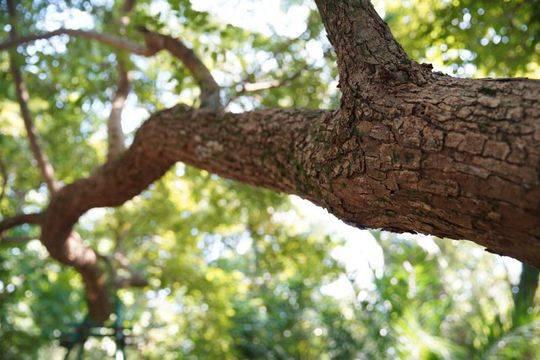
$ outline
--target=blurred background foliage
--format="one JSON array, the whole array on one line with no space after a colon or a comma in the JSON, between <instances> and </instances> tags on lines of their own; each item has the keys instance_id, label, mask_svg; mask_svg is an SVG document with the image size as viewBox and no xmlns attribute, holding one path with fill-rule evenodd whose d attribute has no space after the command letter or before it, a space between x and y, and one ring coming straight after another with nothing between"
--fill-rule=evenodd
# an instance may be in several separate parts
<instances>
[{"instance_id":1,"label":"blurred background foliage","mask_svg":"<svg viewBox=\"0 0 540 360\"><path fill-rule=\"evenodd\" d=\"M79 222L78 232L103 255L122 253L149 281L148 288L118 292L125 306L125 316L135 335L127 351L130 358L167 359L533 359L540 353L540 330L537 270L520 264L485 253L475 245L428 238L402 237L386 233L352 230L330 231L325 224L336 221L327 216L316 224L305 215L306 205L269 191L249 187L179 164L162 179L121 208L92 210ZM181 0L137 2L127 34L141 41L134 27L140 25L181 37L196 50L224 88L223 97L231 112L271 106L338 107L335 59L312 1L282 0L277 15L246 14L245 24L267 23L266 27L243 26L225 17L245 2L263 8L274 1L195 1ZM374 3L412 58L433 64L437 70L459 76L539 76L540 3L536 1L438 0L379 1ZM68 183L88 174L105 159L105 121L114 89L116 60L121 55L96 42L61 37L18 48L30 94L30 106L42 141L61 181ZM0 357L4 359L62 358L63 351L55 340L61 331L85 318L84 296L78 274L51 261L37 239L21 243L0 242ZM46 191L32 162L9 75L7 53L0 53L0 162L6 194L0 199L1 216L42 209L47 204ZM134 85L123 120L130 138L149 113L180 101L196 105L198 89L185 69L165 53L152 58L128 57ZM23 0L19 7L19 32L26 34L67 26L116 33L113 19L121 4L108 0ZM367 236L373 240L372 250L381 254L378 262L359 253L357 262L363 262L362 274L336 254L351 251L351 240L363 241ZM87 342L86 358L99 359L112 355L115 345L108 340ZM33 238L38 235L32 227L21 227L8 235ZM267 90L247 91L246 84L258 82L270 84ZM9 28L5 10L1 10L0 25L5 40ZM281 22L281 30L272 25Z\"/></svg>"}]
</instances>

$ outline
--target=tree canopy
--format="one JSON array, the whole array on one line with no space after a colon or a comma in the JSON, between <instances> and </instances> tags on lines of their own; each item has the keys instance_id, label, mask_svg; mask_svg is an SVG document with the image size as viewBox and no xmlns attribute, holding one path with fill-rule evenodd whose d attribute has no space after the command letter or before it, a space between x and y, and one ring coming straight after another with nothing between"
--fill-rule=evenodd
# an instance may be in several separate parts
<instances>
[{"instance_id":1,"label":"tree canopy","mask_svg":"<svg viewBox=\"0 0 540 360\"><path fill-rule=\"evenodd\" d=\"M478 246L433 238L420 243L386 232L370 231L383 253L384 264L367 271L368 280L362 280L341 262L335 251L347 246L342 233L334 233L309 223L287 195L229 180L178 162L167 173L121 207L90 210L75 225L75 233L102 257L99 267L105 272L108 291L124 303L126 322L133 327L134 336L127 355L149 358L333 358L419 358L430 359L531 358L540 351L538 305L535 299L539 271L525 265L521 277L511 279L499 257L482 252ZM193 106L212 106L218 88L220 104L233 113L254 109L283 108L336 109L340 104L336 56L314 3L300 0L281 1L280 14L297 13L302 30L292 35L269 27L264 31L221 19L217 5L206 8L189 0L150 1L24 0L16 3L14 17L2 1L0 26L5 32L0 42L66 28L73 31L0 51L0 207L3 221L20 213L35 214L46 208L55 188L84 178L124 148L113 150L110 144L121 118L127 144L131 143L138 126L151 114L179 102ZM534 2L514 0L509 2L412 0L401 2L382 1L374 2L402 46L413 59L434 64L435 69L463 77L539 75L540 6ZM77 271L52 260L39 240L39 230L30 223L0 234L0 351L6 359L55 358L63 353L54 340L73 323L81 323L87 315L84 285ZM26 105L44 160L54 168L54 180L47 182L28 138L16 76L18 71L27 91ZM115 346L106 340L90 342L92 359L110 355ZM133 42L115 47L89 33L110 34ZM337 296L336 284L345 284L346 296ZM170 47L169 39L180 39L184 47ZM239 3L223 1L220 6L235 7Z\"/></svg>"}]
</instances>

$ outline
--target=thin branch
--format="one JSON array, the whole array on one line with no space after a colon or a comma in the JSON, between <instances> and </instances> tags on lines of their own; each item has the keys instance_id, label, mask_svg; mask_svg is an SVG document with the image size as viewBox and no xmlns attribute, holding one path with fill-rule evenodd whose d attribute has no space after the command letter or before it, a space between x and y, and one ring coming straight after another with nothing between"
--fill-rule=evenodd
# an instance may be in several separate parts
<instances>
[{"instance_id":1,"label":"thin branch","mask_svg":"<svg viewBox=\"0 0 540 360\"><path fill-rule=\"evenodd\" d=\"M116 91L111 103L111 111L107 122L108 146L107 160L110 161L118 157L121 153L125 151L125 135L122 128L122 114L127 97L130 91L130 82L127 69L122 54L117 53L117 71L118 75ZM125 35L125 29L129 22L129 13L133 8L135 4L135 0L128 0L123 3L121 10L122 15L119 21L119 34Z\"/></svg>"},{"instance_id":2,"label":"thin branch","mask_svg":"<svg viewBox=\"0 0 540 360\"><path fill-rule=\"evenodd\" d=\"M40 225L43 218L43 215L40 213L30 213L28 214L19 214L12 217L6 218L0 221L0 234L14 227L26 224L31 224Z\"/></svg>"},{"instance_id":3,"label":"thin branch","mask_svg":"<svg viewBox=\"0 0 540 360\"><path fill-rule=\"evenodd\" d=\"M209 70L194 52L193 50L188 47L179 39L166 35L153 32L143 27L138 28L143 33L147 47L150 52L157 52L161 50L166 50L172 55L181 61L191 73L197 82L201 90L201 108L206 108L212 110L218 110L222 108L220 96L220 88Z\"/></svg>"},{"instance_id":4,"label":"thin branch","mask_svg":"<svg viewBox=\"0 0 540 360\"><path fill-rule=\"evenodd\" d=\"M222 108L220 97L220 88L209 70L193 51L180 40L167 35L158 34L143 27L138 29L144 34L146 46L142 46L120 37L91 31L67 29L59 29L51 32L17 38L13 38L0 44L0 50L4 50L11 47L41 39L48 39L62 34L73 36L77 36L98 41L120 50L124 50L133 54L149 57L162 50L166 50L172 55L181 61L188 69L197 82L201 89L201 108L217 110Z\"/></svg>"},{"instance_id":5,"label":"thin branch","mask_svg":"<svg viewBox=\"0 0 540 360\"><path fill-rule=\"evenodd\" d=\"M124 50L137 55L146 56L150 56L154 54L149 52L147 48L138 44L125 39L121 37L101 33L93 31L60 28L53 31L21 37L12 38L4 42L0 43L0 50L5 50L20 45L40 40L50 39L50 38L61 35L66 35L74 37L79 37L100 42L120 50Z\"/></svg>"},{"instance_id":6,"label":"thin branch","mask_svg":"<svg viewBox=\"0 0 540 360\"><path fill-rule=\"evenodd\" d=\"M5 195L8 181L8 174L7 169L1 157L0 158L0 173L2 177L2 183L0 193L0 202L1 202Z\"/></svg>"},{"instance_id":7,"label":"thin branch","mask_svg":"<svg viewBox=\"0 0 540 360\"><path fill-rule=\"evenodd\" d=\"M17 57L15 51L10 51L9 55L10 71L14 82L17 100L18 101L21 113L26 130L31 150L51 195L55 193L59 189L54 179L54 169L45 153L41 149L32 118L28 105L29 95L19 67L17 63ZM17 37L15 4L12 0L8 0L8 10L11 22L10 38L14 39Z\"/></svg>"},{"instance_id":8,"label":"thin branch","mask_svg":"<svg viewBox=\"0 0 540 360\"><path fill-rule=\"evenodd\" d=\"M21 237L6 237L0 236L0 246L10 246L8 247L14 246L18 246L23 245L30 241L34 239L34 237L25 237L27 236Z\"/></svg>"},{"instance_id":9,"label":"thin branch","mask_svg":"<svg viewBox=\"0 0 540 360\"><path fill-rule=\"evenodd\" d=\"M117 65L118 73L117 88L111 104L111 111L107 122L108 144L108 151L107 158L109 162L117 157L125 150L125 138L122 126L122 114L128 94L130 90L130 83L127 70L123 61L119 56Z\"/></svg>"},{"instance_id":10,"label":"thin branch","mask_svg":"<svg viewBox=\"0 0 540 360\"><path fill-rule=\"evenodd\" d=\"M149 285L148 281L143 274L132 267L127 260L123 254L115 253L114 258L117 262L122 270L127 274L123 275L119 275L118 273L114 281L117 288L142 287L145 287ZM118 260L120 256L123 260Z\"/></svg>"},{"instance_id":11,"label":"thin branch","mask_svg":"<svg viewBox=\"0 0 540 360\"><path fill-rule=\"evenodd\" d=\"M227 101L225 107L229 105L233 101L245 95L256 93L263 91L277 88L288 85L300 76L303 70L296 72L290 76L284 79L279 80L275 79L271 80L261 81L253 83L248 83L246 80L230 88L237 91L233 94L232 94Z\"/></svg>"},{"instance_id":12,"label":"thin branch","mask_svg":"<svg viewBox=\"0 0 540 360\"><path fill-rule=\"evenodd\" d=\"M107 264L111 271L112 283L116 289L135 287L143 287L148 286L148 282L144 275L132 267L129 263L128 259L121 252L116 252L111 256L99 255ZM122 270L123 274L119 274L117 267Z\"/></svg>"}]
</instances>

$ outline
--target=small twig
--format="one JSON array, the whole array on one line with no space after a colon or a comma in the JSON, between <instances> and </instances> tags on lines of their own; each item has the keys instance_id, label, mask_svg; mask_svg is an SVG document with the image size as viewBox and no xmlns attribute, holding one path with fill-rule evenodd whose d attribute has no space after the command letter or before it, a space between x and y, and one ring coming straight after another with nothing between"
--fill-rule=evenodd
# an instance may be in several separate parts
<instances>
[{"instance_id":1,"label":"small twig","mask_svg":"<svg viewBox=\"0 0 540 360\"><path fill-rule=\"evenodd\" d=\"M19 104L21 114L26 130L31 150L51 195L59 189L54 179L54 170L48 158L41 148L28 105L29 95L19 67L18 66L15 52L11 51L9 54L10 71L14 81L17 100ZM11 23L10 36L13 39L17 38L15 5L13 0L8 0L7 3Z\"/></svg>"},{"instance_id":2,"label":"small twig","mask_svg":"<svg viewBox=\"0 0 540 360\"><path fill-rule=\"evenodd\" d=\"M111 275L111 281L112 285L118 289L122 288L137 287L143 287L148 286L148 282L144 275L139 272L132 267L129 263L126 257L120 252L115 252L112 256L100 255L98 256L105 261L110 269ZM115 265L116 265L121 269L125 271L128 275L127 276L119 275Z\"/></svg>"},{"instance_id":3,"label":"small twig","mask_svg":"<svg viewBox=\"0 0 540 360\"><path fill-rule=\"evenodd\" d=\"M0 246L17 246L22 245L34 239L33 237L25 237L27 236L19 237L6 237L0 236Z\"/></svg>"},{"instance_id":4,"label":"small twig","mask_svg":"<svg viewBox=\"0 0 540 360\"><path fill-rule=\"evenodd\" d=\"M256 93L267 90L277 88L288 85L296 79L301 75L303 70L301 70L296 72L290 76L284 79L278 80L276 79L263 81L252 83L248 83L247 80L233 86L231 88L235 90L240 86L240 90L236 91L232 96L230 96L225 106L226 107L233 101L245 95Z\"/></svg>"},{"instance_id":5,"label":"small twig","mask_svg":"<svg viewBox=\"0 0 540 360\"><path fill-rule=\"evenodd\" d=\"M30 36L15 37L0 43L0 50L6 50L13 47L24 44L36 41L37 40L43 40L62 35L66 35L74 37L78 37L95 40L120 50L124 50L137 55L146 56L150 56L152 55L147 48L138 44L125 39L124 38L92 31L72 29L60 28L53 31L29 35Z\"/></svg>"},{"instance_id":6,"label":"small twig","mask_svg":"<svg viewBox=\"0 0 540 360\"><path fill-rule=\"evenodd\" d=\"M8 182L8 174L7 169L1 157L0 160L0 172L2 176L2 187L0 193L0 202L1 202L5 195Z\"/></svg>"},{"instance_id":7,"label":"small twig","mask_svg":"<svg viewBox=\"0 0 540 360\"><path fill-rule=\"evenodd\" d=\"M4 50L11 47L41 39L48 39L60 35L65 35L76 36L96 40L120 50L124 50L134 54L148 57L153 55L162 50L166 50L172 55L180 60L189 70L201 89L201 108L205 108L213 110L217 110L221 109L220 88L208 69L202 62L196 54L180 40L167 35L163 35L150 31L143 27L138 28L144 34L146 46L140 45L116 36L91 31L67 29L62 28L50 32L22 37L13 38L0 44L0 50Z\"/></svg>"},{"instance_id":8,"label":"small twig","mask_svg":"<svg viewBox=\"0 0 540 360\"><path fill-rule=\"evenodd\" d=\"M116 53L117 63L117 68L118 78L116 84L117 88L111 103L111 111L107 122L108 146L107 160L110 161L116 158L125 151L125 135L122 128L122 113L128 96L130 91L130 81L128 71L125 62L120 53ZM135 0L128 0L123 3L121 10L121 17L119 21L119 33L124 35L126 27L129 22L129 13L133 8L135 4Z\"/></svg>"}]
</instances>

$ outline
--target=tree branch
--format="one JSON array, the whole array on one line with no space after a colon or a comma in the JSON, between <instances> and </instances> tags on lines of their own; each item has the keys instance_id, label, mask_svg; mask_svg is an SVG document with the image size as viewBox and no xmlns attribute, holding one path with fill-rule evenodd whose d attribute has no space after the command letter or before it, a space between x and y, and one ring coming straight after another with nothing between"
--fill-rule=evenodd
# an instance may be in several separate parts
<instances>
[{"instance_id":1,"label":"tree branch","mask_svg":"<svg viewBox=\"0 0 540 360\"><path fill-rule=\"evenodd\" d=\"M524 324L530 317L530 308L535 306L535 297L537 289L539 285L540 270L539 269L524 263L522 265L522 269L518 286L518 292L514 294L513 301L514 299L514 307L512 317L512 326L517 327Z\"/></svg>"},{"instance_id":2,"label":"tree branch","mask_svg":"<svg viewBox=\"0 0 540 360\"><path fill-rule=\"evenodd\" d=\"M20 45L36 41L37 40L43 40L62 35L67 35L73 37L79 37L91 40L95 40L102 43L110 46L119 50L123 50L136 55L145 56L151 56L156 52L152 53L146 47L120 37L93 31L60 28L53 31L21 37L12 38L4 42L0 43L0 50L5 50Z\"/></svg>"},{"instance_id":3,"label":"tree branch","mask_svg":"<svg viewBox=\"0 0 540 360\"><path fill-rule=\"evenodd\" d=\"M246 80L236 85L232 88L235 92L230 96L226 103L225 108L233 101L242 96L247 95L285 86L293 81L298 78L301 74L303 70L296 72L290 76L284 79L276 79L264 81L253 82L249 82Z\"/></svg>"},{"instance_id":4,"label":"tree branch","mask_svg":"<svg viewBox=\"0 0 540 360\"><path fill-rule=\"evenodd\" d=\"M17 62L16 52L10 51L9 56L10 62L10 71L14 82L16 95L27 134L31 150L51 195L59 189L54 179L54 170L48 158L39 145L39 141L34 126L33 120L27 103L29 96ZM15 3L11 0L7 1L11 24L10 37L13 39L17 37Z\"/></svg>"},{"instance_id":5,"label":"tree branch","mask_svg":"<svg viewBox=\"0 0 540 360\"><path fill-rule=\"evenodd\" d=\"M42 225L41 224L43 217L43 213L31 213L27 214L19 214L12 217L6 218L0 221L0 234L14 227L26 224Z\"/></svg>"},{"instance_id":6,"label":"tree branch","mask_svg":"<svg viewBox=\"0 0 540 360\"><path fill-rule=\"evenodd\" d=\"M147 48L152 52L157 52L161 50L166 50L182 62L191 73L197 82L201 90L201 108L206 108L212 110L218 110L222 108L220 96L220 88L209 70L194 52L193 50L188 47L179 39L149 31L143 27L138 28L144 35Z\"/></svg>"},{"instance_id":7,"label":"tree branch","mask_svg":"<svg viewBox=\"0 0 540 360\"><path fill-rule=\"evenodd\" d=\"M146 46L141 46L125 39L107 34L103 34L91 31L64 29L60 29L46 33L11 39L0 44L0 50L4 50L17 45L30 42L41 39L48 39L55 36L62 35L76 36L89 39L96 40L120 50L124 50L133 54L149 57L162 50L166 50L172 55L180 60L188 69L197 82L201 89L201 107L216 110L221 109L220 88L209 70L193 51L180 40L173 37L152 32L141 26L140 30L143 34L145 38Z\"/></svg>"},{"instance_id":8,"label":"tree branch","mask_svg":"<svg viewBox=\"0 0 540 360\"><path fill-rule=\"evenodd\" d=\"M123 59L117 58L118 63L117 64L118 73L117 88L111 104L111 111L107 122L108 146L107 160L110 161L115 158L125 150L125 139L122 127L122 114L126 100L130 90L129 78Z\"/></svg>"},{"instance_id":9,"label":"tree branch","mask_svg":"<svg viewBox=\"0 0 540 360\"><path fill-rule=\"evenodd\" d=\"M202 110L195 110L181 105L154 114L140 127L130 148L114 160L107 162L88 177L64 187L53 196L43 217L41 239L53 257L81 272L92 304L106 303L105 281L97 261L98 257L72 230L82 214L94 207L118 206L137 195L165 173L178 160L231 179L301 196L327 208L343 220L359 227L381 228L397 232L419 232L457 239L470 239L492 251L540 265L540 157L537 119L540 112L540 82L524 80L506 81L455 79L431 74L429 68L418 65L407 58L369 2L362 0L317 0L322 16L338 55L343 98L341 111L326 111L273 109L234 114L221 112L218 86L205 66L183 43L170 37L145 31L144 55L166 49L186 65L201 86ZM94 316L101 319L108 314L106 306L96 306Z\"/></svg>"},{"instance_id":10,"label":"tree branch","mask_svg":"<svg viewBox=\"0 0 540 360\"><path fill-rule=\"evenodd\" d=\"M116 252L112 257L122 270L123 270L128 274L124 275L120 275L116 274L114 281L116 288L140 287L148 286L148 282L144 276L130 265L128 260L121 252Z\"/></svg>"},{"instance_id":11,"label":"tree branch","mask_svg":"<svg viewBox=\"0 0 540 360\"><path fill-rule=\"evenodd\" d=\"M125 136L122 127L122 114L127 97L130 91L130 82L125 62L121 55L117 53L117 86L115 94L111 103L111 111L107 122L108 140L108 146L107 160L110 161L116 157L125 150ZM122 14L119 23L119 33L125 36L125 29L129 21L129 13L135 5L135 0L128 0L123 3L121 10Z\"/></svg>"},{"instance_id":12,"label":"tree branch","mask_svg":"<svg viewBox=\"0 0 540 360\"><path fill-rule=\"evenodd\" d=\"M120 158L101 167L91 176L67 186L50 202L41 239L51 248L60 247L79 217L90 208L120 205L139 193L161 176L178 160L228 178L301 196L327 208L343 220L361 227L380 228L397 232L419 232L457 239L468 239L488 247L491 251L515 257L533 264L540 264L540 242L538 234L540 196L537 142L532 134L525 136L517 134L504 118L511 115L513 123L524 129L533 129L535 120L515 109L525 109L540 112L540 81L504 82L445 78L440 82L400 94L391 108L382 97L372 107L376 122L370 118L350 119L335 111L289 110L264 110L235 114L198 110L179 106L153 114L138 130L133 144ZM481 127L476 123L483 112L492 110L495 103L500 108L501 120ZM525 98L515 94L516 85L528 94ZM498 94L498 98L486 98L482 93ZM469 130L465 136L458 131L465 127ZM460 121L448 122L450 117ZM375 111L387 111L381 115Z\"/></svg>"},{"instance_id":13,"label":"tree branch","mask_svg":"<svg viewBox=\"0 0 540 360\"><path fill-rule=\"evenodd\" d=\"M1 157L0 158L0 173L2 177L2 183L0 193L0 204L5 195L8 182L8 173L4 163Z\"/></svg>"},{"instance_id":14,"label":"tree branch","mask_svg":"<svg viewBox=\"0 0 540 360\"><path fill-rule=\"evenodd\" d=\"M378 86L383 87L393 86L404 83L412 83L418 85L424 85L431 76L431 68L419 65L410 59L401 46L394 38L387 24L380 18L369 0L315 0L330 40L337 54L340 86L343 96L343 103L351 106L356 93Z\"/></svg>"},{"instance_id":15,"label":"tree branch","mask_svg":"<svg viewBox=\"0 0 540 360\"><path fill-rule=\"evenodd\" d=\"M0 246L19 246L24 244L35 238L29 237L8 237L0 236Z\"/></svg>"}]
</instances>

